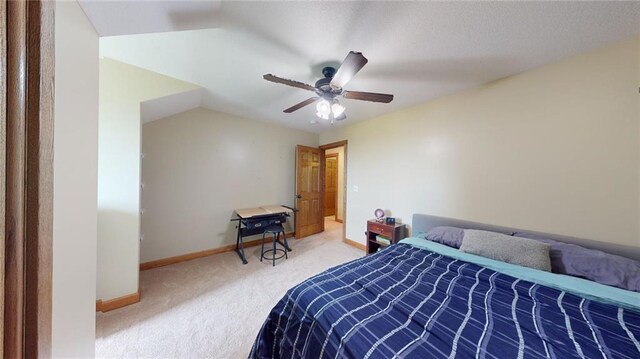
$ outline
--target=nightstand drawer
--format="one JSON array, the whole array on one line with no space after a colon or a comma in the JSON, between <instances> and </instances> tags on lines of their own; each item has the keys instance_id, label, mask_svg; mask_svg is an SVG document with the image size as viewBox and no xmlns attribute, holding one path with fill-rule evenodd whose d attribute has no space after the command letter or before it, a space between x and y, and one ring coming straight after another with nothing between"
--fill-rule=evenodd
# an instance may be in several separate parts
<instances>
[{"instance_id":1,"label":"nightstand drawer","mask_svg":"<svg viewBox=\"0 0 640 359\"><path fill-rule=\"evenodd\" d=\"M393 231L387 226L382 225L369 222L368 221L367 229L369 232L373 232L389 238L393 237Z\"/></svg>"},{"instance_id":2,"label":"nightstand drawer","mask_svg":"<svg viewBox=\"0 0 640 359\"><path fill-rule=\"evenodd\" d=\"M396 223L392 225L388 225L384 223L380 223L375 220L369 220L367 223L367 232L365 232L367 239L367 249L366 247L367 254L372 254L376 252L380 249L387 246L386 241L384 243L377 240L379 235L388 239L391 245L395 244L406 236L406 227L404 224Z\"/></svg>"}]
</instances>

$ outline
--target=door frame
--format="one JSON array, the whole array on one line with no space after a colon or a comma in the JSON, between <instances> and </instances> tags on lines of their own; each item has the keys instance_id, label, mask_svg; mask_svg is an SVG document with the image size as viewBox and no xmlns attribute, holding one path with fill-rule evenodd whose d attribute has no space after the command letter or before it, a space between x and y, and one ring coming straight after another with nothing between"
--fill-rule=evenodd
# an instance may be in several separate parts
<instances>
[{"instance_id":1,"label":"door frame","mask_svg":"<svg viewBox=\"0 0 640 359\"><path fill-rule=\"evenodd\" d=\"M343 171L343 200L342 207L343 211L342 236L342 241L346 241L347 212L347 202L348 198L347 189L347 182L348 146L348 140L344 140L318 146L321 150L321 167L320 174L323 182L322 185L322 193L321 198L324 199L324 193L325 189L324 185L325 167L325 150L344 146ZM324 204L323 202L321 207L322 215L322 231L324 231Z\"/></svg>"},{"instance_id":2,"label":"door frame","mask_svg":"<svg viewBox=\"0 0 640 359\"><path fill-rule=\"evenodd\" d=\"M0 146L4 167L0 171L4 179L0 185L0 213L3 217L0 221L0 248L4 249L1 257L0 302L2 324L0 330L0 357L22 358L51 357L51 324L53 204L53 127L54 87L54 15L55 3L46 1L16 1L0 0L0 32L1 38L0 63L0 89L3 95L0 101Z\"/></svg>"},{"instance_id":3,"label":"door frame","mask_svg":"<svg viewBox=\"0 0 640 359\"><path fill-rule=\"evenodd\" d=\"M323 155L325 159L325 168L326 166L326 159L329 158L336 158L336 163L338 166L339 162L339 154L337 153L332 153L334 154L324 155L323 153ZM338 197L338 193L336 190L335 201L336 207L334 216L336 221L340 222L337 217ZM325 192L326 190L326 183L324 183L325 187ZM337 176L337 171L336 174ZM337 179L336 182L337 184ZM324 217L323 220L324 222Z\"/></svg>"}]
</instances>

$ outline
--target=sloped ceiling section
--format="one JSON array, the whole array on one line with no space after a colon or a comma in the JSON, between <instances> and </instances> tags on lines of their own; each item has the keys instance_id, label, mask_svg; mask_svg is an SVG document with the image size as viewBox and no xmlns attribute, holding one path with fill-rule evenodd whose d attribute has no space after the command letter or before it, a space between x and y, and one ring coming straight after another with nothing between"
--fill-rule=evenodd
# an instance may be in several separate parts
<instances>
[{"instance_id":1,"label":"sloped ceiling section","mask_svg":"<svg viewBox=\"0 0 640 359\"><path fill-rule=\"evenodd\" d=\"M142 124L171 116L183 112L200 107L201 105L203 91L202 87L197 89L185 91L145 101L140 103L140 113Z\"/></svg>"},{"instance_id":2,"label":"sloped ceiling section","mask_svg":"<svg viewBox=\"0 0 640 359\"><path fill-rule=\"evenodd\" d=\"M292 114L284 114L282 110L308 98L311 93L262 80L262 75L268 73L312 84L321 77L321 68L328 64L338 65L350 50L362 52L370 61L345 88L349 90L391 93L396 97L390 105L343 99L348 119L338 126L374 117L515 74L640 34L640 2L423 2L419 3L349 2L237 2L214 3L205 9L205 4L186 2L188 9L165 5L160 9L136 12L120 4L117 12L92 12L89 3L80 2L102 35L132 33L136 34L101 38L101 55L200 85L204 88L202 103L205 107L239 116L271 122L308 131L319 132L332 128L327 122L312 127L308 122L315 117L315 106L308 106ZM139 23L154 23L141 30L128 27L131 20L123 13L137 13ZM150 31L198 29L202 30L141 34Z\"/></svg>"},{"instance_id":3,"label":"sloped ceiling section","mask_svg":"<svg viewBox=\"0 0 640 359\"><path fill-rule=\"evenodd\" d=\"M80 4L86 14L91 20L96 30L100 36L109 36L133 34L177 31L210 28L216 27L218 22L215 16L220 6L220 1L150 1L146 0L126 1L80 0Z\"/></svg>"}]
</instances>

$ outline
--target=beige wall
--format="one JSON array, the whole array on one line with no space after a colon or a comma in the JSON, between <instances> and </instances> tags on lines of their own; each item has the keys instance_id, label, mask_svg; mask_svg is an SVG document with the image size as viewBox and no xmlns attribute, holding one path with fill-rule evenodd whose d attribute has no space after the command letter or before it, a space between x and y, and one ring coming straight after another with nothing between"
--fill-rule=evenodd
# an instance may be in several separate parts
<instances>
[{"instance_id":1,"label":"beige wall","mask_svg":"<svg viewBox=\"0 0 640 359\"><path fill-rule=\"evenodd\" d=\"M77 2L56 2L55 15L55 109L54 120L53 261L52 324L52 358L89 358L94 356L95 340L95 308L97 224L98 73L98 36Z\"/></svg>"},{"instance_id":2,"label":"beige wall","mask_svg":"<svg viewBox=\"0 0 640 359\"><path fill-rule=\"evenodd\" d=\"M324 152L327 154L338 154L338 184L337 204L336 219L340 220L344 220L343 212L344 210L344 159L344 146L340 146L340 147L329 149Z\"/></svg>"},{"instance_id":3,"label":"beige wall","mask_svg":"<svg viewBox=\"0 0 640 359\"><path fill-rule=\"evenodd\" d=\"M99 158L98 165L98 254L97 295L98 299L106 300L134 293L138 290L140 218L140 181L141 131L140 102L152 99L197 89L198 86L107 58L100 60Z\"/></svg>"},{"instance_id":4,"label":"beige wall","mask_svg":"<svg viewBox=\"0 0 640 359\"><path fill-rule=\"evenodd\" d=\"M142 179L144 186L142 193L142 231L144 238L141 244L141 261L144 262L223 246L235 242L235 222L230 222L234 209L273 204L294 205L295 175L295 145L318 146L318 135L246 119L223 113L200 108L144 124L143 129L143 148Z\"/></svg>"},{"instance_id":5,"label":"beige wall","mask_svg":"<svg viewBox=\"0 0 640 359\"><path fill-rule=\"evenodd\" d=\"M347 238L364 243L365 221L373 216L374 208L382 207L409 224L413 213L424 213L575 236L640 247L639 174L640 158L639 53L640 39L635 38L470 90L320 135L321 144L349 140ZM359 192L353 192L353 186L359 186Z\"/></svg>"}]
</instances>

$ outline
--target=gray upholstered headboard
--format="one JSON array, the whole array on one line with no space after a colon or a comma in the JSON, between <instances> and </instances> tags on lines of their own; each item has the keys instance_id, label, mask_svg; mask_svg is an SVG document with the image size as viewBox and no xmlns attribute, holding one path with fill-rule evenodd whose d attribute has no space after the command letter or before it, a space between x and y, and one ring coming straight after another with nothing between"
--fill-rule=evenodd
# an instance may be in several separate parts
<instances>
[{"instance_id":1,"label":"gray upholstered headboard","mask_svg":"<svg viewBox=\"0 0 640 359\"><path fill-rule=\"evenodd\" d=\"M414 214L412 220L412 233L416 234L420 232L425 232L434 227L441 226L449 226L467 229L473 229L484 230L508 234L515 232L525 232L534 234L543 235L547 238L567 243L579 245L588 248L599 250L637 260L640 260L640 247L636 247L628 246L566 236L545 233L480 223L457 219L420 214Z\"/></svg>"}]
</instances>

